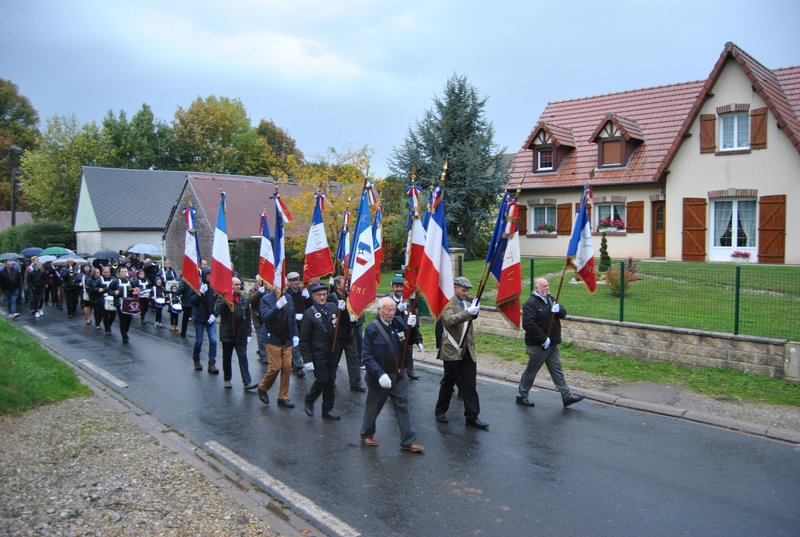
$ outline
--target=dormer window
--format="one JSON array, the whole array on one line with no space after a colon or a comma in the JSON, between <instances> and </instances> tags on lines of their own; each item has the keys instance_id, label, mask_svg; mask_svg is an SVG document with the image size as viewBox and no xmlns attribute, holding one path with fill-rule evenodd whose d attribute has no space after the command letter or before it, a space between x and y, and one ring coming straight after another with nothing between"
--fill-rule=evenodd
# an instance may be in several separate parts
<instances>
[{"instance_id":1,"label":"dormer window","mask_svg":"<svg viewBox=\"0 0 800 537\"><path fill-rule=\"evenodd\" d=\"M619 129L610 121L608 121L598 135L598 166L619 166L623 164L623 153L624 139Z\"/></svg>"},{"instance_id":2,"label":"dormer window","mask_svg":"<svg viewBox=\"0 0 800 537\"><path fill-rule=\"evenodd\" d=\"M543 148L537 149L538 163L538 170L553 170L553 149L551 148L547 149Z\"/></svg>"},{"instance_id":3,"label":"dormer window","mask_svg":"<svg viewBox=\"0 0 800 537\"><path fill-rule=\"evenodd\" d=\"M571 130L540 122L532 133L524 147L533 151L533 172L551 172L557 170L561 163L575 146L574 137Z\"/></svg>"},{"instance_id":4,"label":"dormer window","mask_svg":"<svg viewBox=\"0 0 800 537\"><path fill-rule=\"evenodd\" d=\"M629 159L639 145L643 143L644 137L636 121L621 117L614 114L608 114L590 139L597 144L598 156L598 167L617 167L627 165Z\"/></svg>"}]
</instances>

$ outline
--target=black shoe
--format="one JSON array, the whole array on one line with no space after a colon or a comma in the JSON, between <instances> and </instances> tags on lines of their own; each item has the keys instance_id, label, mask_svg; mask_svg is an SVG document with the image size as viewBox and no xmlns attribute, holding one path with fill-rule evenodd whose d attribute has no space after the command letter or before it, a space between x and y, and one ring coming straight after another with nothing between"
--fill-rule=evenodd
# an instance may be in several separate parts
<instances>
[{"instance_id":1,"label":"black shoe","mask_svg":"<svg viewBox=\"0 0 800 537\"><path fill-rule=\"evenodd\" d=\"M469 426L480 429L488 429L489 425L489 424L477 418L473 419L469 419L465 422L467 426Z\"/></svg>"},{"instance_id":2,"label":"black shoe","mask_svg":"<svg viewBox=\"0 0 800 537\"><path fill-rule=\"evenodd\" d=\"M278 403L277 403L279 407L288 408L293 408L296 406L295 405L291 400L287 399L278 399Z\"/></svg>"},{"instance_id":3,"label":"black shoe","mask_svg":"<svg viewBox=\"0 0 800 537\"><path fill-rule=\"evenodd\" d=\"M269 402L269 397L267 392L266 391L259 388L257 392L258 394L259 399L266 405L268 405L270 401Z\"/></svg>"},{"instance_id":4,"label":"black shoe","mask_svg":"<svg viewBox=\"0 0 800 537\"><path fill-rule=\"evenodd\" d=\"M111 332L112 331L108 330L106 332L105 330L105 335L107 336L111 336Z\"/></svg>"},{"instance_id":5,"label":"black shoe","mask_svg":"<svg viewBox=\"0 0 800 537\"><path fill-rule=\"evenodd\" d=\"M209 362L207 369L207 372L210 374L215 375L219 374L219 371L213 362Z\"/></svg>"},{"instance_id":6,"label":"black shoe","mask_svg":"<svg viewBox=\"0 0 800 537\"><path fill-rule=\"evenodd\" d=\"M194 369L198 371L202 371L203 368L201 362L198 360L194 360Z\"/></svg>"},{"instance_id":7,"label":"black shoe","mask_svg":"<svg viewBox=\"0 0 800 537\"><path fill-rule=\"evenodd\" d=\"M444 423L448 423L449 421L448 417L444 414L436 414L436 419L440 422Z\"/></svg>"},{"instance_id":8,"label":"black shoe","mask_svg":"<svg viewBox=\"0 0 800 537\"><path fill-rule=\"evenodd\" d=\"M516 399L516 403L523 406L534 407L535 403L529 400L527 397L517 396Z\"/></svg>"},{"instance_id":9,"label":"black shoe","mask_svg":"<svg viewBox=\"0 0 800 537\"><path fill-rule=\"evenodd\" d=\"M296 376L300 378L305 378L306 375L304 370L302 369L297 369L299 370L295 370Z\"/></svg>"},{"instance_id":10,"label":"black shoe","mask_svg":"<svg viewBox=\"0 0 800 537\"><path fill-rule=\"evenodd\" d=\"M245 384L244 387L244 391L249 391L254 389L258 387L260 385L257 383L251 383L249 384Z\"/></svg>"},{"instance_id":11,"label":"black shoe","mask_svg":"<svg viewBox=\"0 0 800 537\"><path fill-rule=\"evenodd\" d=\"M127 344L129 342L129 338L128 337L124 337L122 340L122 343Z\"/></svg>"},{"instance_id":12,"label":"black shoe","mask_svg":"<svg viewBox=\"0 0 800 537\"><path fill-rule=\"evenodd\" d=\"M313 417L313 403L306 401L305 404L304 410L306 414L310 417Z\"/></svg>"},{"instance_id":13,"label":"black shoe","mask_svg":"<svg viewBox=\"0 0 800 537\"><path fill-rule=\"evenodd\" d=\"M352 386L350 387L350 391L357 392L366 392L366 388L364 386L360 385L356 386Z\"/></svg>"},{"instance_id":14,"label":"black shoe","mask_svg":"<svg viewBox=\"0 0 800 537\"><path fill-rule=\"evenodd\" d=\"M418 375L412 372L408 371L407 374L408 378L412 380L419 380L421 377Z\"/></svg>"},{"instance_id":15,"label":"black shoe","mask_svg":"<svg viewBox=\"0 0 800 537\"><path fill-rule=\"evenodd\" d=\"M339 420L342 418L341 417L338 413L333 410L328 410L330 411L323 412L322 417L327 419L334 420Z\"/></svg>"},{"instance_id":16,"label":"black shoe","mask_svg":"<svg viewBox=\"0 0 800 537\"><path fill-rule=\"evenodd\" d=\"M584 398L584 396L576 395L572 395L572 393L569 397L563 400L563 404L565 408L568 407L573 404L582 401Z\"/></svg>"}]
</instances>

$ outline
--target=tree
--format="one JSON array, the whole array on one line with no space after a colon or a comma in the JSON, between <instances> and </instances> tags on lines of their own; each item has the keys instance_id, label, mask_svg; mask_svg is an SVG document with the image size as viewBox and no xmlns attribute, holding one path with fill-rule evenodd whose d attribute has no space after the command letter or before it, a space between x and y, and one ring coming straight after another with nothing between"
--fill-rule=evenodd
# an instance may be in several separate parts
<instances>
[{"instance_id":1,"label":"tree","mask_svg":"<svg viewBox=\"0 0 800 537\"><path fill-rule=\"evenodd\" d=\"M501 167L503 150L494 143L494 127L485 117L484 109L488 99L479 97L477 90L469 84L466 78L454 75L446 82L443 98L434 97L434 105L408 133L402 145L393 149L388 164L394 174L409 178L413 164L417 166L417 176L427 180L439 178L445 158L449 160L447 177L445 181L445 201L448 237L451 244L465 247L473 254L480 237L478 223L488 218L498 203L503 186L507 183L506 170Z\"/></svg>"},{"instance_id":2,"label":"tree","mask_svg":"<svg viewBox=\"0 0 800 537\"><path fill-rule=\"evenodd\" d=\"M38 149L26 152L22 167L23 172L22 187L30 209L37 218L48 218L61 223L72 224L77 204L81 167L85 165L96 165L97 156L101 154L102 145L100 131L95 123L85 124L79 128L75 117L54 116L47 120L47 127Z\"/></svg>"},{"instance_id":3,"label":"tree","mask_svg":"<svg viewBox=\"0 0 800 537\"><path fill-rule=\"evenodd\" d=\"M143 104L141 110L135 114L129 123L125 111L120 111L117 118L110 109L103 121L102 133L103 153L98 159L99 165L116 168L141 169L177 169L177 162L173 153L174 147L174 138L172 130L168 125L155 119L151 109L147 104Z\"/></svg>"},{"instance_id":4,"label":"tree","mask_svg":"<svg viewBox=\"0 0 800 537\"><path fill-rule=\"evenodd\" d=\"M9 209L11 204L11 181L9 175L10 169L18 169L20 161L20 151L13 151L10 147L15 146L24 151L34 149L38 142L38 131L37 127L39 120L38 114L31 104L29 99L19 94L18 86L7 80L0 78L0 159L0 208L4 210Z\"/></svg>"},{"instance_id":5,"label":"tree","mask_svg":"<svg viewBox=\"0 0 800 537\"><path fill-rule=\"evenodd\" d=\"M280 162L279 167L284 176L288 176L295 169L295 165L302 165L304 162L304 155L297 147L296 142L284 129L276 125L272 120L268 121L262 119L256 129L258 136L265 139L271 151ZM277 175L277 170L272 172L268 175L273 176Z\"/></svg>"}]
</instances>

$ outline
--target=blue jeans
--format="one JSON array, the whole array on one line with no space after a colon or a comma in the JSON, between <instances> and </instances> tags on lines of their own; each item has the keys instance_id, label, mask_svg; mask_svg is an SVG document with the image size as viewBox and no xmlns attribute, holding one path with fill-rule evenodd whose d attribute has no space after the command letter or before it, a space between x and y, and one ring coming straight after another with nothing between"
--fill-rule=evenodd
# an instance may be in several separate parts
<instances>
[{"instance_id":1,"label":"blue jeans","mask_svg":"<svg viewBox=\"0 0 800 537\"><path fill-rule=\"evenodd\" d=\"M17 301L19 294L19 290L18 288L4 291L7 301L8 301L9 315L14 315L17 311Z\"/></svg>"},{"instance_id":2,"label":"blue jeans","mask_svg":"<svg viewBox=\"0 0 800 537\"><path fill-rule=\"evenodd\" d=\"M204 337L204 332L208 332L209 348L208 363L215 363L217 351L217 343L216 334L217 330L216 323L209 325L208 323L201 321L194 321L196 337L193 352L193 359L199 361Z\"/></svg>"}]
</instances>

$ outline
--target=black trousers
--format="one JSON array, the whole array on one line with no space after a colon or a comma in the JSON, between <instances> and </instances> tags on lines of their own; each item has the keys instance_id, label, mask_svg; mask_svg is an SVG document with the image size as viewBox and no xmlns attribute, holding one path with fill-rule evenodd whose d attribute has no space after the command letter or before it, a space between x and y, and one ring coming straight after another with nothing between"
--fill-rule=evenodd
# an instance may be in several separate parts
<instances>
[{"instance_id":1,"label":"black trousers","mask_svg":"<svg viewBox=\"0 0 800 537\"><path fill-rule=\"evenodd\" d=\"M182 311L182 315L180 335L183 337L186 335L187 328L190 317L192 317L192 308L190 307L184 306Z\"/></svg>"},{"instance_id":2,"label":"black trousers","mask_svg":"<svg viewBox=\"0 0 800 537\"><path fill-rule=\"evenodd\" d=\"M323 398L322 409L323 413L333 409L335 398L335 391L334 387L339 361L332 358L326 359L313 359L315 380L310 390L306 396L305 401L313 404L321 393Z\"/></svg>"},{"instance_id":3,"label":"black trousers","mask_svg":"<svg viewBox=\"0 0 800 537\"><path fill-rule=\"evenodd\" d=\"M65 287L64 291L65 291L67 311L67 314L71 316L75 314L77 308L80 292L80 288L67 288Z\"/></svg>"},{"instance_id":4,"label":"black trousers","mask_svg":"<svg viewBox=\"0 0 800 537\"><path fill-rule=\"evenodd\" d=\"M134 315L125 314L120 311L119 316L119 321L120 333L124 342L128 339L128 332Z\"/></svg>"},{"instance_id":5,"label":"black trousers","mask_svg":"<svg viewBox=\"0 0 800 537\"><path fill-rule=\"evenodd\" d=\"M443 361L444 375L440 383L440 389L435 411L436 415L445 414L449 408L454 386L459 382L464 404L464 415L467 420L472 420L478 417L480 410L479 399L476 388L476 381L477 371L476 362L467 354L462 360Z\"/></svg>"}]
</instances>

